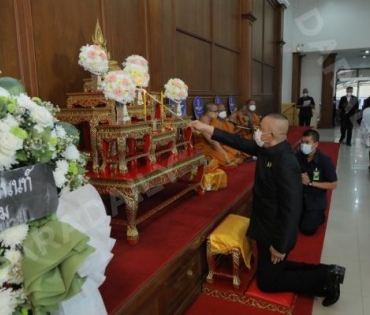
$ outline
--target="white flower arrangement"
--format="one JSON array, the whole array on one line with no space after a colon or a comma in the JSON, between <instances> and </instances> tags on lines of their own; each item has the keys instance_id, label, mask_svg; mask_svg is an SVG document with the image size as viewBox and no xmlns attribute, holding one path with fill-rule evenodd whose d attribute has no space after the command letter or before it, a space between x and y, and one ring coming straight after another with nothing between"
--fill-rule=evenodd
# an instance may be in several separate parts
<instances>
[{"instance_id":1,"label":"white flower arrangement","mask_svg":"<svg viewBox=\"0 0 370 315\"><path fill-rule=\"evenodd\" d=\"M134 100L136 93L136 86L130 76L125 73L121 70L116 71L112 71L107 74L103 83L103 92L106 98L111 99L124 104L132 102Z\"/></svg>"},{"instance_id":2,"label":"white flower arrangement","mask_svg":"<svg viewBox=\"0 0 370 315\"><path fill-rule=\"evenodd\" d=\"M125 61L122 64L124 68L123 71L126 74L131 77L131 78L137 87L146 87L148 86L150 77L149 72L148 63L146 59L141 56L137 55L132 55L128 57L127 57Z\"/></svg>"},{"instance_id":3,"label":"white flower arrangement","mask_svg":"<svg viewBox=\"0 0 370 315\"><path fill-rule=\"evenodd\" d=\"M108 57L106 51L101 47L97 45L90 45L86 45L81 47L79 55L79 59L78 63L86 70L96 75L100 75L105 74L108 70Z\"/></svg>"},{"instance_id":4,"label":"white flower arrangement","mask_svg":"<svg viewBox=\"0 0 370 315\"><path fill-rule=\"evenodd\" d=\"M59 124L54 116L58 109L48 102L44 102L37 98L31 98L23 93L16 97L10 96L0 96L0 171L6 171L11 169L15 166L24 166L39 163L47 163L53 168L54 177L60 192L72 191L76 189L87 182L85 175L85 168L88 158L87 154L83 154L78 151L75 144L79 137L78 135L68 135L63 126ZM56 162L64 160L69 169L63 167L63 172L57 167Z\"/></svg>"},{"instance_id":5,"label":"white flower arrangement","mask_svg":"<svg viewBox=\"0 0 370 315\"><path fill-rule=\"evenodd\" d=\"M175 78L171 78L165 85L165 90L164 95L168 98L177 102L179 102L186 99L188 95L188 87L181 79Z\"/></svg>"},{"instance_id":6,"label":"white flower arrangement","mask_svg":"<svg viewBox=\"0 0 370 315\"><path fill-rule=\"evenodd\" d=\"M52 167L56 185L59 190L59 195L76 189L87 183L88 179L85 175L88 156L78 151L75 144L80 135L68 133L62 123L54 117L58 109L49 102L42 101L38 98L31 98L24 94L13 96L8 93L4 89L0 89L0 172L11 170L15 168L40 163L46 163ZM24 241L27 237L29 228L28 224L22 224L0 231L0 314L28 314L30 302L23 289L22 259L24 254L22 250Z\"/></svg>"}]
</instances>

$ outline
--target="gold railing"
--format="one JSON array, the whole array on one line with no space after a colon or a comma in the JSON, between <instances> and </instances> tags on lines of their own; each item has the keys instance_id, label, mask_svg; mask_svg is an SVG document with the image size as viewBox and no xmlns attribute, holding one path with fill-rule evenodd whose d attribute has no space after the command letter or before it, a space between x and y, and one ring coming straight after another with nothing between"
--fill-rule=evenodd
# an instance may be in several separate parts
<instances>
[{"instance_id":1,"label":"gold railing","mask_svg":"<svg viewBox=\"0 0 370 315\"><path fill-rule=\"evenodd\" d=\"M290 127L291 126L298 126L299 124L298 114L299 110L295 107L295 103L282 103L281 108L281 113L285 115L288 118Z\"/></svg>"}]
</instances>

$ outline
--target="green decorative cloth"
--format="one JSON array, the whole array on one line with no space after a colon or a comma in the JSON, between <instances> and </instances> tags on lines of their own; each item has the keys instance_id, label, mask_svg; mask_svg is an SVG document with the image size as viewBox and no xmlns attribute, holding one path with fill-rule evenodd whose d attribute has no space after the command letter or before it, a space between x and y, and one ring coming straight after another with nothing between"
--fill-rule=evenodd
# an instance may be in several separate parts
<instances>
[{"instance_id":1,"label":"green decorative cloth","mask_svg":"<svg viewBox=\"0 0 370 315\"><path fill-rule=\"evenodd\" d=\"M55 220L55 215L47 218L42 219L31 222L29 233L24 243L24 258L22 262L22 266L24 278L24 288L32 305L32 310L34 315L42 315L58 309L58 304L72 297L80 292L85 279L80 277L77 273L78 268L88 255L94 252L94 248L88 245L89 238L84 234L75 229L67 223Z\"/></svg>"}]
</instances>

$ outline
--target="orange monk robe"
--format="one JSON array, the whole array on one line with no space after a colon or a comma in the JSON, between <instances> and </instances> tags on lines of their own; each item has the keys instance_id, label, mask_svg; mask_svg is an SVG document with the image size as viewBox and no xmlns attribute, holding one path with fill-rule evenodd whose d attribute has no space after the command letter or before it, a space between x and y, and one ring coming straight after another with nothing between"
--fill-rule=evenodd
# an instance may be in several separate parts
<instances>
[{"instance_id":1,"label":"orange monk robe","mask_svg":"<svg viewBox=\"0 0 370 315\"><path fill-rule=\"evenodd\" d=\"M243 129L241 128L238 132L239 135L248 139L253 139L254 130L260 125L260 119L258 115L254 113L252 113L246 117L250 120L252 120L252 124L249 120L248 123L244 115L240 114L236 116L236 124L242 126L244 126L251 129Z\"/></svg>"},{"instance_id":2,"label":"orange monk robe","mask_svg":"<svg viewBox=\"0 0 370 315\"><path fill-rule=\"evenodd\" d=\"M218 151L201 135L195 138L196 143L195 144L195 148L203 151L204 154L208 161L215 159L217 160L219 165L223 165L224 166L228 165L226 158L223 152ZM222 121L218 119L213 119L210 125L229 132L233 132L234 126L229 123L225 121ZM234 161L238 152L238 151L225 145L221 145L221 146L227 154L229 158L230 164Z\"/></svg>"}]
</instances>

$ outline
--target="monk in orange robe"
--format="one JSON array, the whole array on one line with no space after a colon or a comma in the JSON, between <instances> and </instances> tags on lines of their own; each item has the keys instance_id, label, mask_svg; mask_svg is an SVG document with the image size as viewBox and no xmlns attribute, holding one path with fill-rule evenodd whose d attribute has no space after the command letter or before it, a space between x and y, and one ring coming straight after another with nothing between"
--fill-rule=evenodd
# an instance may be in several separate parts
<instances>
[{"instance_id":1,"label":"monk in orange robe","mask_svg":"<svg viewBox=\"0 0 370 315\"><path fill-rule=\"evenodd\" d=\"M212 140L210 136L206 134L202 134L195 137L195 148L203 151L208 161L216 159L219 165L226 166L234 166L236 165L235 161L238 151L229 147L220 144L219 142ZM224 119L217 119L219 112L217 105L210 103L205 106L205 113L199 120L206 124L214 126L228 131L233 130L233 125L229 123Z\"/></svg>"},{"instance_id":2,"label":"monk in orange robe","mask_svg":"<svg viewBox=\"0 0 370 315\"><path fill-rule=\"evenodd\" d=\"M256 102L250 99L236 111L229 116L227 119L235 125L235 132L239 134L239 135L248 139L253 139L253 135L255 130L259 127L260 123L260 119L256 112Z\"/></svg>"},{"instance_id":3,"label":"monk in orange robe","mask_svg":"<svg viewBox=\"0 0 370 315\"><path fill-rule=\"evenodd\" d=\"M250 99L237 110L228 117L228 120L235 125L235 130L234 132L238 134L242 137L249 139L253 139L254 131L258 128L260 124L260 120L259 116L255 113L256 109L256 103L254 100ZM243 152L243 156L247 159L251 158L251 155Z\"/></svg>"}]
</instances>

